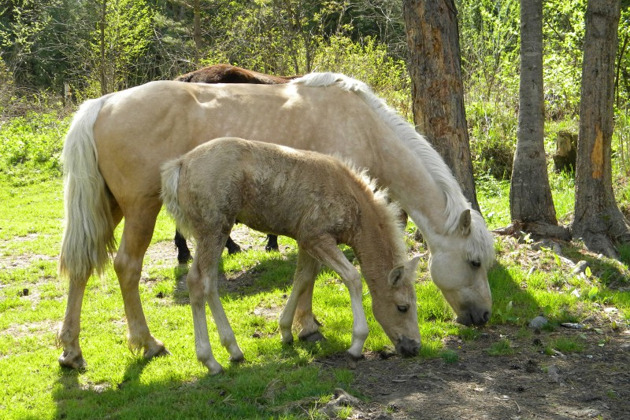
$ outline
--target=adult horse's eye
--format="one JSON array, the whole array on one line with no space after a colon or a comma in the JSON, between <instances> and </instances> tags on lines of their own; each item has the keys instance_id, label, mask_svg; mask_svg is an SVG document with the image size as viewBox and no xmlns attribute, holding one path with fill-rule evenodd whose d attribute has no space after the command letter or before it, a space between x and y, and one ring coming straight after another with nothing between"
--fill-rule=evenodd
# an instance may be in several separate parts
<instances>
[{"instance_id":1,"label":"adult horse's eye","mask_svg":"<svg viewBox=\"0 0 630 420\"><path fill-rule=\"evenodd\" d=\"M402 313L406 313L408 311L409 307L409 305L397 305L397 307L398 311Z\"/></svg>"},{"instance_id":2,"label":"adult horse's eye","mask_svg":"<svg viewBox=\"0 0 630 420\"><path fill-rule=\"evenodd\" d=\"M470 261L471 266L475 268L477 268L481 267L481 262L478 260L474 260Z\"/></svg>"}]
</instances>

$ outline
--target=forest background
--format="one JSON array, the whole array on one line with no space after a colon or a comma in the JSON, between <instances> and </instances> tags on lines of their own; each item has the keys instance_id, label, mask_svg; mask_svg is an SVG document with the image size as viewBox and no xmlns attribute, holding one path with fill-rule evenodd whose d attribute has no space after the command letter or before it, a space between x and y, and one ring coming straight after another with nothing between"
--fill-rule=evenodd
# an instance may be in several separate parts
<instances>
[{"instance_id":1,"label":"forest background","mask_svg":"<svg viewBox=\"0 0 630 420\"><path fill-rule=\"evenodd\" d=\"M153 80L168 79L209 64L226 63L277 75L303 74L312 71L335 71L363 80L411 122L413 117L406 36L401 0L95 0L0 0L0 207L4 204L0 226L0 372L6 387L0 394L0 409L7 410L7 418L84 418L92 416L138 418L157 412L166 417L211 412L222 418L245 418L256 412L260 417L306 404L302 398L332 394L335 387L363 390L341 361L333 366L334 380L324 382L312 357L335 362L349 340L336 325L350 325L349 313L340 322L328 315L327 344L319 348L299 347L295 356L279 351L274 322L240 307L254 299L277 309L283 300L277 277L288 283L294 266L290 258L254 251L242 257L226 258L225 273L236 285L228 294L231 313L247 313L237 331L254 359L253 370L235 369L223 378L210 380L194 361L189 310L173 279L172 223L163 219L155 242L164 249L152 255L142 282L142 298L154 328L177 351L170 359L151 365L127 355L124 338L125 324L117 281L111 269L105 282L92 281L84 326L90 370L81 375L57 370L58 349L54 347L55 327L62 317L67 291L55 275L61 223L61 148L72 115L81 101ZM511 404L497 419L516 413L513 404L481 393L458 376L463 364L475 362L507 372L502 386L485 384L501 395L518 396L523 412L560 416L562 405L595 406L612 419L627 411L627 348L612 343L627 343L630 302L628 266L630 247L621 248L621 264L583 251L579 242L538 245L527 234L517 238L497 235L498 262L489 276L493 290L494 308L490 326L482 331L457 327L447 306L425 273L418 284L423 351L415 381L425 378L429 358L442 357L435 378L449 373L469 391L470 413L457 416L469 419L493 406ZM456 0L466 112L475 178L482 212L492 230L511 223L507 198L517 137L519 102L520 7L518 0ZM559 223L570 226L574 205L574 178L572 172L555 173L552 161L557 134L563 130L577 134L585 27L586 0L550 0L543 2L545 120L545 144L550 180ZM627 216L630 212L630 117L627 112L630 99L630 1L622 0L615 74L615 129L612 144L613 184L618 204ZM410 390L409 364L402 364L399 373L377 355L387 338L374 327L368 347L371 359L389 384L392 376ZM588 396L558 381L548 384L558 352L579 354L568 359L576 368L559 364L563 378L592 392ZM438 387L417 408L432 414L459 401ZM542 366L529 373L529 381L514 382L513 365L538 360ZM530 320L541 313L553 324L537 336L527 330ZM334 279L319 282L329 295L342 296ZM567 322L594 326L566 332L559 324ZM620 352L602 359L592 348ZM341 313L344 305L331 300L331 313ZM585 260L590 264L581 273L573 269ZM406 233L416 253L423 249ZM617 381L602 389L601 380ZM508 389L515 382L526 391ZM493 353L513 358L498 360ZM590 364L592 354L601 365ZM262 334L251 336L252 327ZM297 389L283 384L301 384Z\"/></svg>"},{"instance_id":2,"label":"forest background","mask_svg":"<svg viewBox=\"0 0 630 420\"><path fill-rule=\"evenodd\" d=\"M303 74L313 71L341 72L364 81L408 119L412 120L410 85L406 64L408 53L401 2L393 0L220 0L118 0L114 1L54 0L7 0L0 8L0 121L8 130L12 125L22 127L29 120L56 122L52 115L68 116L82 100L154 80L169 79L206 65L228 63L263 72L281 75ZM459 0L455 2L458 13L463 83L474 170L477 182L509 180L516 141L519 71L519 0ZM586 0L555 0L543 2L544 78L547 153L552 153L557 132L565 129L577 133ZM624 186L629 164L630 123L627 110L630 97L629 43L630 39L630 2L623 0L615 81L616 128L613 143L613 163L620 204L623 208L630 195ZM25 142L3 145L4 175L15 175L36 161L54 172L60 170L58 160L61 144L50 144L48 150L29 150ZM41 117L42 111L52 118Z\"/></svg>"}]
</instances>

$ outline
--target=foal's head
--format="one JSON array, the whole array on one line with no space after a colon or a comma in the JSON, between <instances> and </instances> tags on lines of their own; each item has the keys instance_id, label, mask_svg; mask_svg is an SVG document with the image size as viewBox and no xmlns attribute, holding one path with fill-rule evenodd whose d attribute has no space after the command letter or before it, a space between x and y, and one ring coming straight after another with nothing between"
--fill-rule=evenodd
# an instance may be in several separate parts
<instances>
[{"instance_id":1,"label":"foal's head","mask_svg":"<svg viewBox=\"0 0 630 420\"><path fill-rule=\"evenodd\" d=\"M372 307L375 318L383 328L385 332L396 347L397 352L404 356L413 356L417 355L421 345L417 314L417 305L414 284L416 268L420 257L416 257L406 263L391 270L386 287L371 291L372 295Z\"/></svg>"},{"instance_id":2,"label":"foal's head","mask_svg":"<svg viewBox=\"0 0 630 420\"><path fill-rule=\"evenodd\" d=\"M457 315L457 322L466 325L483 325L490 319L492 308L492 299L488 281L488 270L494 259L494 252L492 235L485 229L485 224L479 213L467 209L461 213L457 229L449 235L445 235L438 239L439 243L435 244L431 247L430 270L433 281L439 287L446 299Z\"/></svg>"}]
</instances>

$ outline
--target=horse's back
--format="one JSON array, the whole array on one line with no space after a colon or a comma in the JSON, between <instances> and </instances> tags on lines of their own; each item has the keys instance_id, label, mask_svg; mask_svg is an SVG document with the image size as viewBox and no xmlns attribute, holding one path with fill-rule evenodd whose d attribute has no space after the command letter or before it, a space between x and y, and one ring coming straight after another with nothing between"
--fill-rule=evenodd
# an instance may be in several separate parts
<instances>
[{"instance_id":1,"label":"horse's back","mask_svg":"<svg viewBox=\"0 0 630 420\"><path fill-rule=\"evenodd\" d=\"M164 162L182 155L200 144L219 137L232 136L285 145L298 149L310 150L349 157L359 166L379 169L374 153L377 147L374 143L393 136L388 128L359 96L334 85L326 87L310 87L295 83L277 85L184 83L172 81L157 81L119 92L108 97L95 123L94 130L100 168L117 201L133 201L140 195L159 197L159 169Z\"/></svg>"},{"instance_id":2,"label":"horse's back","mask_svg":"<svg viewBox=\"0 0 630 420\"><path fill-rule=\"evenodd\" d=\"M260 231L284 235L298 239L300 235L311 234L316 230L331 230L331 225L337 225L338 231L345 231L355 222L358 214L357 194L363 195L366 191L358 177L344 164L334 158L316 153L296 150L271 144L232 138L222 138L199 146L183 158L180 182L180 198L183 204L195 207L203 206L207 209L196 208L193 213L206 215L190 224L202 225L210 219L217 220L211 213L220 213Z\"/></svg>"}]
</instances>

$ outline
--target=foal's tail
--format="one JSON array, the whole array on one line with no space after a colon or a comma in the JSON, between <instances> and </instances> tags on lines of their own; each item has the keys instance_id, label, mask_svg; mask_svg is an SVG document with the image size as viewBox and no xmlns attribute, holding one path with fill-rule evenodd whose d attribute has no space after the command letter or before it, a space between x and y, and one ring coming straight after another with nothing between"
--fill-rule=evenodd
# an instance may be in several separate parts
<instances>
[{"instance_id":1,"label":"foal's tail","mask_svg":"<svg viewBox=\"0 0 630 420\"><path fill-rule=\"evenodd\" d=\"M180 177L180 172L182 164L182 159L180 158L168 162L163 165L161 171L161 181L162 187L161 194L161 198L165 207L175 220L178 230L182 232L185 236L190 236L190 232L189 225L179 203L178 193L178 189Z\"/></svg>"},{"instance_id":2,"label":"foal's tail","mask_svg":"<svg viewBox=\"0 0 630 420\"><path fill-rule=\"evenodd\" d=\"M107 97L103 97L84 102L75 115L65 140L62 157L64 167L65 223L59 266L60 274L67 276L73 281L77 279L86 279L95 271L101 274L115 249L114 224L111 212L111 206L105 181L98 168L97 153L93 132L93 125Z\"/></svg>"}]
</instances>

